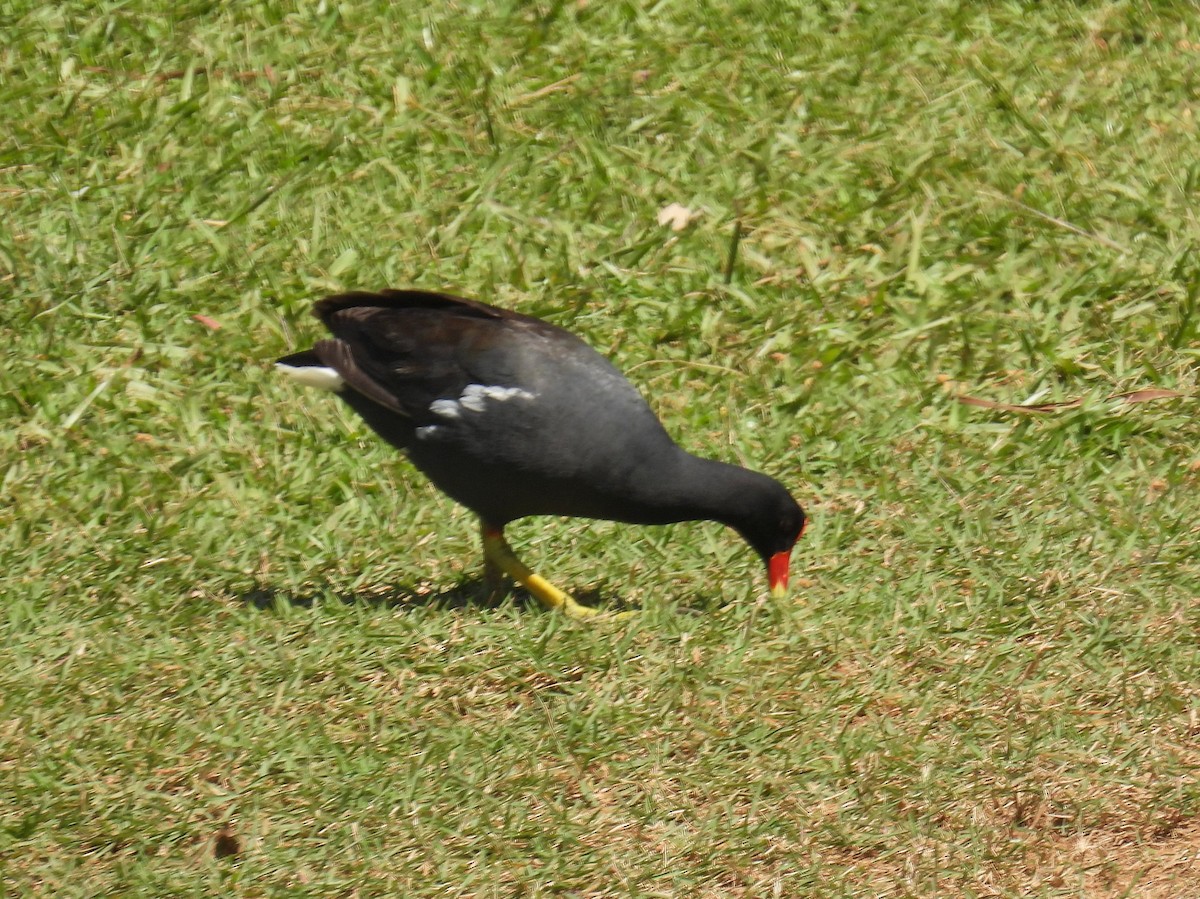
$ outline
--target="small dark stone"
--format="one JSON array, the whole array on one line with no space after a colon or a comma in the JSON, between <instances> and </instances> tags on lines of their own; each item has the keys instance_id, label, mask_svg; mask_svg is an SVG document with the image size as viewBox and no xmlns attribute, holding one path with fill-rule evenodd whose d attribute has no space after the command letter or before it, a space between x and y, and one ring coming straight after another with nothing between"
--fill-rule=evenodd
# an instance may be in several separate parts
<instances>
[{"instance_id":1,"label":"small dark stone","mask_svg":"<svg viewBox=\"0 0 1200 899\"><path fill-rule=\"evenodd\" d=\"M237 856L241 853L240 839L227 827L223 827L216 835L213 842L213 854L215 858L225 858Z\"/></svg>"}]
</instances>

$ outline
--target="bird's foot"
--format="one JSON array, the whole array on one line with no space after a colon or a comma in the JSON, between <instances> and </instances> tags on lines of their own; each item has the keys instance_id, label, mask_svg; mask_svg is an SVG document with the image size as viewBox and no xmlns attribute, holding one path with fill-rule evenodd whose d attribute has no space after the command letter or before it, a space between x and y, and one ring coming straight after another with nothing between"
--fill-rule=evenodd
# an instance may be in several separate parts
<instances>
[{"instance_id":1,"label":"bird's foot","mask_svg":"<svg viewBox=\"0 0 1200 899\"><path fill-rule=\"evenodd\" d=\"M530 569L517 558L499 530L485 525L482 530L485 559L485 574L490 584L493 571L506 575L522 586L548 610L560 610L569 617L579 620L600 620L619 621L631 616L633 612L609 613L580 603L568 593L558 588Z\"/></svg>"},{"instance_id":2,"label":"bird's foot","mask_svg":"<svg viewBox=\"0 0 1200 899\"><path fill-rule=\"evenodd\" d=\"M612 612L581 604L568 594L564 594L568 602L559 607L567 616L580 620L590 620L598 622L613 623L626 621L638 614L638 610L628 610L617 612Z\"/></svg>"}]
</instances>

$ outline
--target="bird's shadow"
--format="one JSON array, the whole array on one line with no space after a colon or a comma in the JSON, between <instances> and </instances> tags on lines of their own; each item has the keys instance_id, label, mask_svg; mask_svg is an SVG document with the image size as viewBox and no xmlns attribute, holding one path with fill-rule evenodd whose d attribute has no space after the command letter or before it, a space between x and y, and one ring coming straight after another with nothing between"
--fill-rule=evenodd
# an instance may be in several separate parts
<instances>
[{"instance_id":1,"label":"bird's shadow","mask_svg":"<svg viewBox=\"0 0 1200 899\"><path fill-rule=\"evenodd\" d=\"M542 605L521 587L510 587L497 591L481 577L465 579L447 589L433 590L402 585L391 585L366 590L348 591L329 585L317 584L298 591L260 584L252 588L233 592L234 597L246 605L264 611L284 606L294 608L310 608L320 602L336 601L344 604L386 608L421 607L444 611L472 608L495 610L510 601L523 612L541 612ZM616 611L624 610L624 603L598 589L574 591L573 596L584 605Z\"/></svg>"}]
</instances>

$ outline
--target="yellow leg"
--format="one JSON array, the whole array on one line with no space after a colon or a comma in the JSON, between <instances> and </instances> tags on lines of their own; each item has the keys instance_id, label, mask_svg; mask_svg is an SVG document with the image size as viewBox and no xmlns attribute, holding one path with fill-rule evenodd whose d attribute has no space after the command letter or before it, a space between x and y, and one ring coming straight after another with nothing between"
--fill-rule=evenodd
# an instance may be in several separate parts
<instances>
[{"instance_id":1,"label":"yellow leg","mask_svg":"<svg viewBox=\"0 0 1200 899\"><path fill-rule=\"evenodd\" d=\"M488 569L497 568L522 586L549 610L561 610L570 617L581 619L597 617L603 615L599 610L580 604L572 597L532 571L517 558L504 538L501 530L485 524L481 527L485 562Z\"/></svg>"},{"instance_id":2,"label":"yellow leg","mask_svg":"<svg viewBox=\"0 0 1200 899\"><path fill-rule=\"evenodd\" d=\"M508 583L504 571L493 561L485 555L485 563L484 576L486 585L488 589L488 596L489 602L496 602L507 593Z\"/></svg>"}]
</instances>

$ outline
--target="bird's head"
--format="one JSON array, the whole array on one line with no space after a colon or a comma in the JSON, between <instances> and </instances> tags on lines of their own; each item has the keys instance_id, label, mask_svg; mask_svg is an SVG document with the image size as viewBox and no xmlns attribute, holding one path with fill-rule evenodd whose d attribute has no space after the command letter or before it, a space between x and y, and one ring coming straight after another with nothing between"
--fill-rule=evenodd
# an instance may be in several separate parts
<instances>
[{"instance_id":1,"label":"bird's head","mask_svg":"<svg viewBox=\"0 0 1200 899\"><path fill-rule=\"evenodd\" d=\"M806 516L801 508L787 491L779 483L764 477L770 486L763 484L755 498L753 515L744 519L735 526L742 537L760 556L766 565L770 589L775 596L782 597L787 591L791 553L806 524Z\"/></svg>"}]
</instances>

